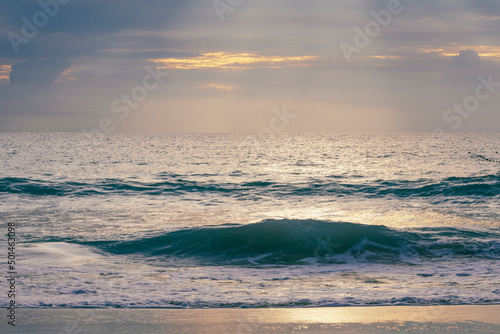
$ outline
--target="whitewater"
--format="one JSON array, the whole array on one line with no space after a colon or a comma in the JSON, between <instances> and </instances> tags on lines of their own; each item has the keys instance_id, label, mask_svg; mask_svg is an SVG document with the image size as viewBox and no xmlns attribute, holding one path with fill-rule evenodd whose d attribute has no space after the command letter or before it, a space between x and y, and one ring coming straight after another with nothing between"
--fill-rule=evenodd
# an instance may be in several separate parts
<instances>
[{"instance_id":1,"label":"whitewater","mask_svg":"<svg viewBox=\"0 0 500 334\"><path fill-rule=\"evenodd\" d=\"M155 307L175 308L336 306L345 305L417 305L494 304L500 300L500 134L288 134L257 136L234 134L116 134L104 136L79 133L1 133L0 139L0 220L3 226L15 221L18 238L18 300L21 307L114 307L118 308ZM6 238L2 238L0 246L6 248Z\"/></svg>"}]
</instances>

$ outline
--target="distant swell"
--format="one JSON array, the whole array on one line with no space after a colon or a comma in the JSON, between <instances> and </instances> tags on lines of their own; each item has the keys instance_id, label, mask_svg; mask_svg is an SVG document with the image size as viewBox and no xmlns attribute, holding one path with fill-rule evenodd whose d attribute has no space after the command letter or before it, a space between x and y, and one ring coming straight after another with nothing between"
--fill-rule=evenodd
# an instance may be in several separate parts
<instances>
[{"instance_id":1,"label":"distant swell","mask_svg":"<svg viewBox=\"0 0 500 334\"><path fill-rule=\"evenodd\" d=\"M149 257L187 259L196 260L205 265L230 264L246 265L277 264L297 264L314 262L319 263L343 263L349 261L375 262L393 264L454 257L463 257L468 259L481 258L500 259L500 243L498 234L449 228L425 228L408 231L392 229L386 227L340 222L333 222L313 220L265 220L259 223L244 225L225 225L214 227L194 228L167 233L163 235L124 242L103 241L86 243L113 254L138 254Z\"/></svg>"},{"instance_id":2,"label":"distant swell","mask_svg":"<svg viewBox=\"0 0 500 334\"><path fill-rule=\"evenodd\" d=\"M0 193L20 194L26 196L87 196L115 194L124 196L141 194L154 196L187 194L192 193L211 193L220 195L241 197L248 196L272 196L276 197L297 196L338 196L391 197L403 198L410 197L466 197L471 198L500 196L500 174L474 177L453 177L438 181L425 179L414 181L385 181L381 180L363 183L349 183L344 181L342 177L333 176L326 180L319 181L313 180L307 183L281 183L270 181L259 181L236 183L217 183L192 181L170 176L156 182L142 182L130 180L110 179L97 180L91 183L85 182L61 182L23 178L0 178Z\"/></svg>"}]
</instances>

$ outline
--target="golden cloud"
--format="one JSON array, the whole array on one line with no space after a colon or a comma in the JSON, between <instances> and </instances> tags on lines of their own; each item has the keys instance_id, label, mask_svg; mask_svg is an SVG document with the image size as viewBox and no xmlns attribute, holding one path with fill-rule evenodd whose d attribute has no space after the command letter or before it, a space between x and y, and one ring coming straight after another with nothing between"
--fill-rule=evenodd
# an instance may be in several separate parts
<instances>
[{"instance_id":1,"label":"golden cloud","mask_svg":"<svg viewBox=\"0 0 500 334\"><path fill-rule=\"evenodd\" d=\"M11 66L9 65L0 65L0 80L7 80L11 77L9 75L11 70Z\"/></svg>"},{"instance_id":2,"label":"golden cloud","mask_svg":"<svg viewBox=\"0 0 500 334\"><path fill-rule=\"evenodd\" d=\"M204 85L199 87L199 88L203 89L207 89L207 88L211 89L222 90L234 90L235 88L234 86L222 84L211 83L211 84Z\"/></svg>"},{"instance_id":3,"label":"golden cloud","mask_svg":"<svg viewBox=\"0 0 500 334\"><path fill-rule=\"evenodd\" d=\"M488 59L498 61L500 61L500 46L473 45L462 45L453 43L449 46L440 48L420 48L415 51L422 53L435 53L439 55L447 57L454 56L458 55L461 50L471 49L477 52L480 57L484 59Z\"/></svg>"},{"instance_id":4,"label":"golden cloud","mask_svg":"<svg viewBox=\"0 0 500 334\"><path fill-rule=\"evenodd\" d=\"M388 59L389 60L402 59L404 58L400 56L386 55L373 55L371 56L366 56L365 58L383 59L384 60Z\"/></svg>"},{"instance_id":5,"label":"golden cloud","mask_svg":"<svg viewBox=\"0 0 500 334\"><path fill-rule=\"evenodd\" d=\"M232 70L243 70L255 68L271 68L294 67L301 67L312 66L314 61L319 58L315 56L265 56L249 53L239 53L237 54L220 52L214 53L205 53L199 56L188 58L169 58L153 59L152 61L158 63L160 68L173 69L183 69L187 70L194 69L209 69Z\"/></svg>"}]
</instances>

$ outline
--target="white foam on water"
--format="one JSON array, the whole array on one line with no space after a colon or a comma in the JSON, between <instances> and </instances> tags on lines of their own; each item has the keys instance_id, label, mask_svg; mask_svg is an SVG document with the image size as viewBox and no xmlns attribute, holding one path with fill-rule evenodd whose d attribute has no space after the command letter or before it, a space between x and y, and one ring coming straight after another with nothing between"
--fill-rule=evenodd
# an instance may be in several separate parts
<instances>
[{"instance_id":1,"label":"white foam on water","mask_svg":"<svg viewBox=\"0 0 500 334\"><path fill-rule=\"evenodd\" d=\"M477 261L473 263L440 261L423 265L389 265L365 263L348 264L244 267L239 266L169 267L140 258L115 255L106 256L89 247L65 243L39 243L20 246L19 253L23 255L19 269L19 302L24 307L166 307L255 307L270 306L287 307L353 305L421 305L495 303L500 302L500 289L492 283L500 276L500 271L495 260Z\"/></svg>"}]
</instances>

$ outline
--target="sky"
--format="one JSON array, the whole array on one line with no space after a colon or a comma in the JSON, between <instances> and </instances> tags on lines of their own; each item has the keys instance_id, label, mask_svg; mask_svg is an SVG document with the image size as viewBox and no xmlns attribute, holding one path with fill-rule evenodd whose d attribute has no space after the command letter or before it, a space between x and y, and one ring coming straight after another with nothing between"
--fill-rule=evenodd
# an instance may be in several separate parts
<instances>
[{"instance_id":1,"label":"sky","mask_svg":"<svg viewBox=\"0 0 500 334\"><path fill-rule=\"evenodd\" d=\"M500 128L500 3L496 0L144 0L1 0L0 5L0 131L46 132L50 131L153 132L168 133L205 132L302 132L498 132Z\"/></svg>"}]
</instances>

